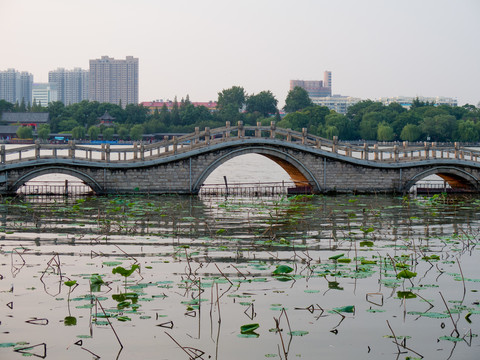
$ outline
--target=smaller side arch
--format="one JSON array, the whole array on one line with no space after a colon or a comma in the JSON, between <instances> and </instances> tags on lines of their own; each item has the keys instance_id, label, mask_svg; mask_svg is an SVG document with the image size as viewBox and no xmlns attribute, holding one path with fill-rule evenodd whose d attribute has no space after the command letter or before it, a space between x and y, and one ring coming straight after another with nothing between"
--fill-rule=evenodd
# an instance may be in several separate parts
<instances>
[{"instance_id":1,"label":"smaller side arch","mask_svg":"<svg viewBox=\"0 0 480 360\"><path fill-rule=\"evenodd\" d=\"M312 184L314 192L320 192L321 190L320 186L315 177L306 166L292 156L277 149L266 147L253 146L253 147L244 148L231 151L218 158L203 170L194 183L191 190L194 193L198 193L202 184L211 173L218 167L225 162L237 156L254 153L265 156L278 164L291 175L294 168L298 178L302 177ZM290 172L285 168L290 167Z\"/></svg>"},{"instance_id":2,"label":"smaller side arch","mask_svg":"<svg viewBox=\"0 0 480 360\"><path fill-rule=\"evenodd\" d=\"M96 193L103 193L102 188L95 179L88 175L78 170L66 167L56 166L50 166L46 167L35 169L19 177L10 187L10 191L15 192L23 185L30 180L36 177L55 173L59 173L76 177L83 181L87 185Z\"/></svg>"},{"instance_id":3,"label":"smaller side arch","mask_svg":"<svg viewBox=\"0 0 480 360\"><path fill-rule=\"evenodd\" d=\"M421 172L415 175L411 178L405 183L403 191L408 192L413 185L419 181L424 178L432 175L436 175L440 177L446 181L452 188L468 188L473 189L477 191L480 190L480 184L479 179L470 173L460 168L454 167L444 166L439 167L435 167Z\"/></svg>"}]
</instances>

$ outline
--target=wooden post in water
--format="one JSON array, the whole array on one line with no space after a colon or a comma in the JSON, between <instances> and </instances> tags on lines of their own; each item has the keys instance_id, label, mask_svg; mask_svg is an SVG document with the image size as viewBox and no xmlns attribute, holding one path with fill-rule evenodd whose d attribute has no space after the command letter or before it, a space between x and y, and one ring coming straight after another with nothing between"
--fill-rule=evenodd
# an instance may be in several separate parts
<instances>
[{"instance_id":1,"label":"wooden post in water","mask_svg":"<svg viewBox=\"0 0 480 360\"><path fill-rule=\"evenodd\" d=\"M40 144L39 140L36 140L35 143L35 158L38 159L40 158Z\"/></svg>"},{"instance_id":2,"label":"wooden post in water","mask_svg":"<svg viewBox=\"0 0 480 360\"><path fill-rule=\"evenodd\" d=\"M5 164L6 160L6 156L5 145L1 145L0 149L0 153L1 163L4 164Z\"/></svg>"}]
</instances>

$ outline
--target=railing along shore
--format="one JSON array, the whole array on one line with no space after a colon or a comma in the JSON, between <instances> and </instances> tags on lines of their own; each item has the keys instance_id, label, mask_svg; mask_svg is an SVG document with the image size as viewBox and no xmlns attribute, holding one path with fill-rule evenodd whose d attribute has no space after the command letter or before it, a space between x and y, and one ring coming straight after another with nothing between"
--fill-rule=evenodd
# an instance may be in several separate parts
<instances>
[{"instance_id":1,"label":"railing along shore","mask_svg":"<svg viewBox=\"0 0 480 360\"><path fill-rule=\"evenodd\" d=\"M99 146L80 145L70 140L68 144L46 144L37 142L31 145L21 145L7 149L4 144L0 146L0 165L39 159L73 159L92 162L115 163L124 163L141 162L183 153L230 141L235 141L243 139L269 139L298 144L302 146L357 159L386 163L418 161L432 159L454 159L478 162L480 152L461 147L459 143L455 143L452 148L439 147L434 143L425 142L423 146L411 145L404 141L401 146L397 145L384 147L377 144L371 146L366 143L362 146L357 146L349 144L340 144L337 137L331 140L309 134L305 128L300 132L287 129L277 128L275 122L271 122L270 126L262 126L260 122L255 126L245 126L241 121L235 126L231 126L228 121L225 127L211 129L207 127L201 131L197 126L194 133L179 137L170 138L165 137L163 141L147 144L140 142L127 147L111 147L109 143Z\"/></svg>"}]
</instances>

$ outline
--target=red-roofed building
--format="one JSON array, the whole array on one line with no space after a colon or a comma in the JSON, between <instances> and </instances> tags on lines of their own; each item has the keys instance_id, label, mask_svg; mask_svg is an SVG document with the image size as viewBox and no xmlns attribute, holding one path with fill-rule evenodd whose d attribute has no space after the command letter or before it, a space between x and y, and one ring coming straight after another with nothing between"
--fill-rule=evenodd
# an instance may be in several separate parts
<instances>
[{"instance_id":1,"label":"red-roofed building","mask_svg":"<svg viewBox=\"0 0 480 360\"><path fill-rule=\"evenodd\" d=\"M150 113L153 113L156 109L160 112L164 104L165 104L168 110L171 111L173 107L174 102L170 100L166 100L168 101L161 101L143 102L140 104L144 107L148 108L150 111ZM216 111L217 103L212 101L208 101L210 102L192 102L190 103L196 107L199 106L203 106L207 108L212 112ZM178 102L178 106L180 107L180 102Z\"/></svg>"}]
</instances>

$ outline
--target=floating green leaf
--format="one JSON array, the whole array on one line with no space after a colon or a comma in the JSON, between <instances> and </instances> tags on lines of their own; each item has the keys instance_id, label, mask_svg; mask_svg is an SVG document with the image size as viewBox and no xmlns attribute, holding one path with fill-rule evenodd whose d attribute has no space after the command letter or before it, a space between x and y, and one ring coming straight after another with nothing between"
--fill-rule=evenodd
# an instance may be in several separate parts
<instances>
[{"instance_id":1,"label":"floating green leaf","mask_svg":"<svg viewBox=\"0 0 480 360\"><path fill-rule=\"evenodd\" d=\"M417 273L409 271L410 270L405 269L398 273L396 277L397 277L397 279L403 278L405 279L409 279L417 276Z\"/></svg>"},{"instance_id":2,"label":"floating green leaf","mask_svg":"<svg viewBox=\"0 0 480 360\"><path fill-rule=\"evenodd\" d=\"M330 260L337 260L345 255L344 254L344 253L340 254L339 254L329 257Z\"/></svg>"},{"instance_id":3,"label":"floating green leaf","mask_svg":"<svg viewBox=\"0 0 480 360\"><path fill-rule=\"evenodd\" d=\"M257 323L253 323L255 324L250 324L242 325L241 328L241 333L244 334L251 333L255 330L259 328L259 324Z\"/></svg>"},{"instance_id":4,"label":"floating green leaf","mask_svg":"<svg viewBox=\"0 0 480 360\"><path fill-rule=\"evenodd\" d=\"M287 265L278 265L274 271L273 272L274 275L287 274L293 271L293 270L294 269Z\"/></svg>"}]
</instances>

